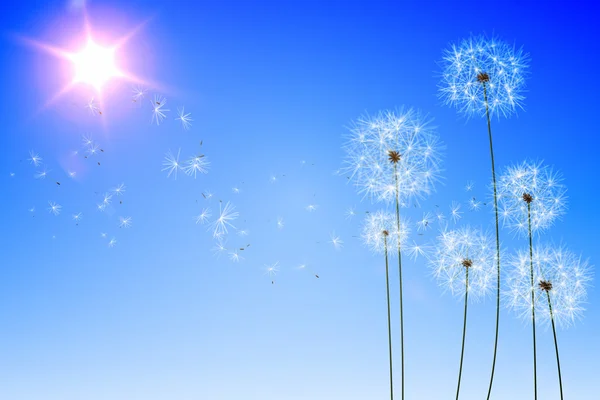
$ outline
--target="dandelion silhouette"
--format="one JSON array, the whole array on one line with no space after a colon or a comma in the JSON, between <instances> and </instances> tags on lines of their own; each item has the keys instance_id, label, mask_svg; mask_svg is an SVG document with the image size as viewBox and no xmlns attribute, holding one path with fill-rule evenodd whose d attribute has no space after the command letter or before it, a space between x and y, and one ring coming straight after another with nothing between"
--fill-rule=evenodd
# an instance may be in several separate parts
<instances>
[{"instance_id":1,"label":"dandelion silhouette","mask_svg":"<svg viewBox=\"0 0 600 400\"><path fill-rule=\"evenodd\" d=\"M434 275L441 287L450 291L454 296L464 297L464 306L463 329L461 355L456 395L456 399L459 399L465 344L468 302L470 294L472 299L484 296L492 290L492 285L495 278L495 265L496 257L492 237L476 229L467 226L461 229L450 231L442 231L438 238L438 242L434 253L431 257L430 262Z\"/></svg>"},{"instance_id":2,"label":"dandelion silhouette","mask_svg":"<svg viewBox=\"0 0 600 400\"><path fill-rule=\"evenodd\" d=\"M392 351L391 326L391 319L389 285L389 264L388 259L389 250L395 250L395 246L399 244L404 244L408 237L409 229L406 225L401 225L401 229L398 231L395 221L395 215L382 211L378 211L367 216L364 223L362 235L363 242L375 252L384 254L386 270L386 289L388 328L389 364L390 374L390 395L393 400L393 374ZM398 240L389 240L390 236Z\"/></svg>"},{"instance_id":3,"label":"dandelion silhouette","mask_svg":"<svg viewBox=\"0 0 600 400\"><path fill-rule=\"evenodd\" d=\"M510 258L509 263L511 267L508 282L508 288L504 294L510 308L516 312L522 318L533 322L531 310L538 309L537 319L552 326L554 340L561 398L563 398L562 380L556 330L556 326L563 327L568 327L581 318L584 310L583 305L587 295L587 287L591 279L591 268L588 262L562 246L556 247L546 245L535 248L531 255L525 250L518 252Z\"/></svg>"},{"instance_id":4,"label":"dandelion silhouette","mask_svg":"<svg viewBox=\"0 0 600 400\"><path fill-rule=\"evenodd\" d=\"M476 114L486 117L487 121L494 195L494 206L496 221L497 277L496 327L493 359L487 400L490 399L493 384L497 353L500 309L500 248L498 206L496 190L496 180L491 123L491 117L509 116L522 106L528 57L521 49L517 49L495 38L487 38L483 36L472 36L444 51L441 64L443 70L441 82L439 86L441 99L448 105L455 107L460 112L470 117Z\"/></svg>"},{"instance_id":5,"label":"dandelion silhouette","mask_svg":"<svg viewBox=\"0 0 600 400\"><path fill-rule=\"evenodd\" d=\"M530 268L531 302L533 349L534 381L534 398L537 399L537 383L536 326L534 294L533 234L548 228L553 222L563 214L566 208L565 193L566 189L561 183L561 177L549 167L544 165L540 162L524 162L518 165L508 167L505 173L500 177L498 187L498 198L502 213L503 222L521 235L527 235L529 239L529 260Z\"/></svg>"},{"instance_id":6,"label":"dandelion silhouette","mask_svg":"<svg viewBox=\"0 0 600 400\"><path fill-rule=\"evenodd\" d=\"M355 122L348 141L344 147L347 154L345 165L341 170L358 187L358 192L372 200L396 204L396 230L401 231L400 207L408 205L410 200L423 198L433 190L434 183L440 178L440 152L441 145L429 121L418 112L412 109L401 109L396 111L383 111L374 116L365 116ZM401 393L404 400L404 330L402 284L402 262L400 237L397 244L399 271L401 370Z\"/></svg>"}]
</instances>

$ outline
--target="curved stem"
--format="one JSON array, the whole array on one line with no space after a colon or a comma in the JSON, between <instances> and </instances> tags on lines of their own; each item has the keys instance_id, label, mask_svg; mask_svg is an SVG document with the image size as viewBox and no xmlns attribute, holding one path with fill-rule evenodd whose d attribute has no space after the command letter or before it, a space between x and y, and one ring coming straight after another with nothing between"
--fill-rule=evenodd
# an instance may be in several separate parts
<instances>
[{"instance_id":1,"label":"curved stem","mask_svg":"<svg viewBox=\"0 0 600 400\"><path fill-rule=\"evenodd\" d=\"M550 312L551 319L553 332L557 363L559 382L561 400L563 400L563 394L562 381L559 354L555 325L550 297L549 292L550 291L546 291L548 299L548 304Z\"/></svg>"},{"instance_id":2,"label":"curved stem","mask_svg":"<svg viewBox=\"0 0 600 400\"><path fill-rule=\"evenodd\" d=\"M397 171L397 164L394 164L394 171L396 191L396 207L397 237L398 252L399 274L399 286L400 308L400 330L401 352L401 396L402 400L404 400L404 360L403 315L403 296L402 291L403 287L402 280L402 268L401 249L400 224L399 201L399 187Z\"/></svg>"},{"instance_id":3,"label":"curved stem","mask_svg":"<svg viewBox=\"0 0 600 400\"><path fill-rule=\"evenodd\" d=\"M465 284L465 295L464 318L463 328L462 345L459 372L457 388L456 399L457 400L459 399L459 394L461 381L463 361L464 355L465 342L466 332L467 318L468 296L468 289L469 279L468 274L469 268L465 268L466 273Z\"/></svg>"},{"instance_id":4,"label":"curved stem","mask_svg":"<svg viewBox=\"0 0 600 400\"><path fill-rule=\"evenodd\" d=\"M500 251L499 228L498 206L497 201L497 188L496 181L494 157L491 124L487 95L487 91L485 83L483 81L484 96L488 128L489 139L492 171L493 185L496 233L497 266L497 288L496 321L495 338L493 362L487 400L490 399L494 377L497 353L499 328L500 304Z\"/></svg>"},{"instance_id":5,"label":"curved stem","mask_svg":"<svg viewBox=\"0 0 600 400\"><path fill-rule=\"evenodd\" d=\"M529 239L530 261L531 294L532 317L533 339L533 356L534 378L534 399L537 400L537 385L536 346L536 336L535 313L535 302L534 285L533 262L533 246L532 241L531 218L531 205L532 204L528 203L528 219Z\"/></svg>"},{"instance_id":6,"label":"curved stem","mask_svg":"<svg viewBox=\"0 0 600 400\"><path fill-rule=\"evenodd\" d=\"M385 234L384 237L385 261L386 267L386 277L387 299L387 307L388 329L388 334L389 356L390 382L390 399L393 400L393 378L392 355L392 347L391 324L391 319L390 296L389 278L388 255L387 237Z\"/></svg>"}]
</instances>

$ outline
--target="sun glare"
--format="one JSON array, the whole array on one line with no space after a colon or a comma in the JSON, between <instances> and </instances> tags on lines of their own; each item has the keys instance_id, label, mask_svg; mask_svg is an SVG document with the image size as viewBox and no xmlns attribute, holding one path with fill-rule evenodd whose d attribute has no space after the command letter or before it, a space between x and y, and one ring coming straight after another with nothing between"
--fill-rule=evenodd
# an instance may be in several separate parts
<instances>
[{"instance_id":1,"label":"sun glare","mask_svg":"<svg viewBox=\"0 0 600 400\"><path fill-rule=\"evenodd\" d=\"M74 82L80 82L89 84L93 86L98 90L112 77L119 75L119 72L115 65L114 58L114 49L100 47L90 39L85 48L80 52L71 56L75 66L76 70Z\"/></svg>"}]
</instances>

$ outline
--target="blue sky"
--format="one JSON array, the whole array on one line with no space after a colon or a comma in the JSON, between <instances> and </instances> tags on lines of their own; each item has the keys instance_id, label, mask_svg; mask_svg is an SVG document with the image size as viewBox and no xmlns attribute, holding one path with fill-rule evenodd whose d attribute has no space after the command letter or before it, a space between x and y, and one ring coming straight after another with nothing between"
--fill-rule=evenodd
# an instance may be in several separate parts
<instances>
[{"instance_id":1,"label":"blue sky","mask_svg":"<svg viewBox=\"0 0 600 400\"><path fill-rule=\"evenodd\" d=\"M383 206L364 202L336 171L342 165L345 128L360 115L407 105L433 116L445 146L444 181L420 207L402 211L414 220L439 205L447 214L452 201L463 202L463 221L492 230L492 211L468 212L466 202L473 196L487 199L490 170L485 120L466 120L437 100L438 61L445 46L472 33L495 34L530 53L531 65L524 110L509 120L493 121L497 168L529 158L542 159L563 173L569 196L569 213L539 240L562 242L597 265L596 162L598 143L595 118L598 84L593 67L600 46L591 8L558 2L411 2L340 1L230 2L88 1L90 26L109 43L147 20L121 50L127 70L152 82L149 93L167 96L170 116L161 126L151 125L149 104L139 108L130 101L130 83L114 81L104 95L103 117L90 115L83 106L94 93L80 86L44 108L44 104L70 80L68 64L24 43L23 37L67 48L82 34L83 14L62 1L32 1L7 5L1 15L0 74L3 91L0 175L2 180L0 244L0 398L19 400L180 399L367 399L388 397L385 279L383 259L370 253L357 238L363 213ZM405 263L406 398L430 399L454 396L459 357L462 322L462 304L437 287L423 258ZM565 398L593 400L600 388L595 375L600 354L598 292L591 288L584 320L559 334ZM530 328L503 309L494 398L532 398ZM495 311L493 298L470 307L461 399L481 399L487 390L492 355ZM232 231L227 246L245 248L241 263L213 256L214 238L192 219L206 206L217 212L219 199L233 203L240 214L234 225L250 232L245 238ZM538 375L540 399L559 399L551 331L541 329L538 336ZM201 150L212 163L208 175L170 179L161 170L165 152L180 149L185 158ZM103 193L123 181L127 187L122 204L113 203L104 213L95 209ZM92 160L71 156L89 132L105 151ZM47 180L37 180L27 158L33 148L51 171ZM192 113L193 127L186 132L173 119L178 105ZM502 240L510 251L527 245L503 229ZM398 303L393 301L395 360L398 366ZM280 270L272 283L263 268L278 261ZM63 208L59 217L47 213L48 201L59 202ZM118 228L118 216L132 216L132 228ZM426 244L435 238L436 227L415 240ZM329 241L334 231L345 243L338 251ZM350 221L344 214L353 205L359 214ZM397 300L396 273L392 274L392 300ZM476 182L472 194L464 191L467 180ZM70 217L80 211L84 217L77 226ZM73 181L66 174L71 168L79 172ZM208 190L215 194L211 201L201 197ZM106 246L112 236L118 241L113 248ZM319 205L313 213L304 208L309 204Z\"/></svg>"}]
</instances>

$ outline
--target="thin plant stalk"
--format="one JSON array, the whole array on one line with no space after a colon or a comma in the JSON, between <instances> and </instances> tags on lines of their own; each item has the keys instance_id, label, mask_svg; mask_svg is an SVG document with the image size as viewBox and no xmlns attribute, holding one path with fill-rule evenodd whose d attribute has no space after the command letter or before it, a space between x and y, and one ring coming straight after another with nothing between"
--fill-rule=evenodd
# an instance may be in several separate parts
<instances>
[{"instance_id":1,"label":"thin plant stalk","mask_svg":"<svg viewBox=\"0 0 600 400\"><path fill-rule=\"evenodd\" d=\"M388 255L387 232L383 232L384 242L385 259L386 269L386 277L387 299L387 307L388 329L389 360L390 378L390 399L393 400L393 377L392 354L392 347L391 324L391 319L390 296L389 276Z\"/></svg>"},{"instance_id":2,"label":"thin plant stalk","mask_svg":"<svg viewBox=\"0 0 600 400\"><path fill-rule=\"evenodd\" d=\"M562 381L560 363L558 346L554 319L553 315L551 299L550 298L549 291L546 291L548 300L548 304L550 313L555 347L556 357L558 373L561 400L563 400L563 394Z\"/></svg>"},{"instance_id":3,"label":"thin plant stalk","mask_svg":"<svg viewBox=\"0 0 600 400\"><path fill-rule=\"evenodd\" d=\"M465 296L464 315L463 332L462 341L462 345L460 363L458 380L456 396L456 400L460 399L459 398L459 394L461 381L463 362L464 356L465 340L466 334L467 316L468 298L469 272L469 268L465 268Z\"/></svg>"},{"instance_id":4,"label":"thin plant stalk","mask_svg":"<svg viewBox=\"0 0 600 400\"><path fill-rule=\"evenodd\" d=\"M495 339L493 361L487 400L490 399L494 377L497 354L499 328L500 306L500 289L501 285L500 276L500 250L499 227L498 205L497 196L497 190L494 157L490 115L485 81L483 81L484 97L485 102L489 139L493 182L494 204L495 213L496 235L497 265L497 294Z\"/></svg>"},{"instance_id":5,"label":"thin plant stalk","mask_svg":"<svg viewBox=\"0 0 600 400\"><path fill-rule=\"evenodd\" d=\"M531 218L531 204L528 200L528 216L529 238L530 262L531 293L532 318L533 338L533 356L534 378L534 399L537 400L537 381L536 350L536 336L535 313L535 300L534 285L533 262L533 246L532 241Z\"/></svg>"},{"instance_id":6,"label":"thin plant stalk","mask_svg":"<svg viewBox=\"0 0 600 400\"><path fill-rule=\"evenodd\" d=\"M396 216L398 240L398 251L399 273L399 287L400 309L400 331L401 353L401 398L404 400L404 389L405 385L404 372L404 341L403 318L403 299L402 268L401 250L400 225L399 198L399 187L397 171L397 164L394 162L394 171L396 191Z\"/></svg>"}]
</instances>

